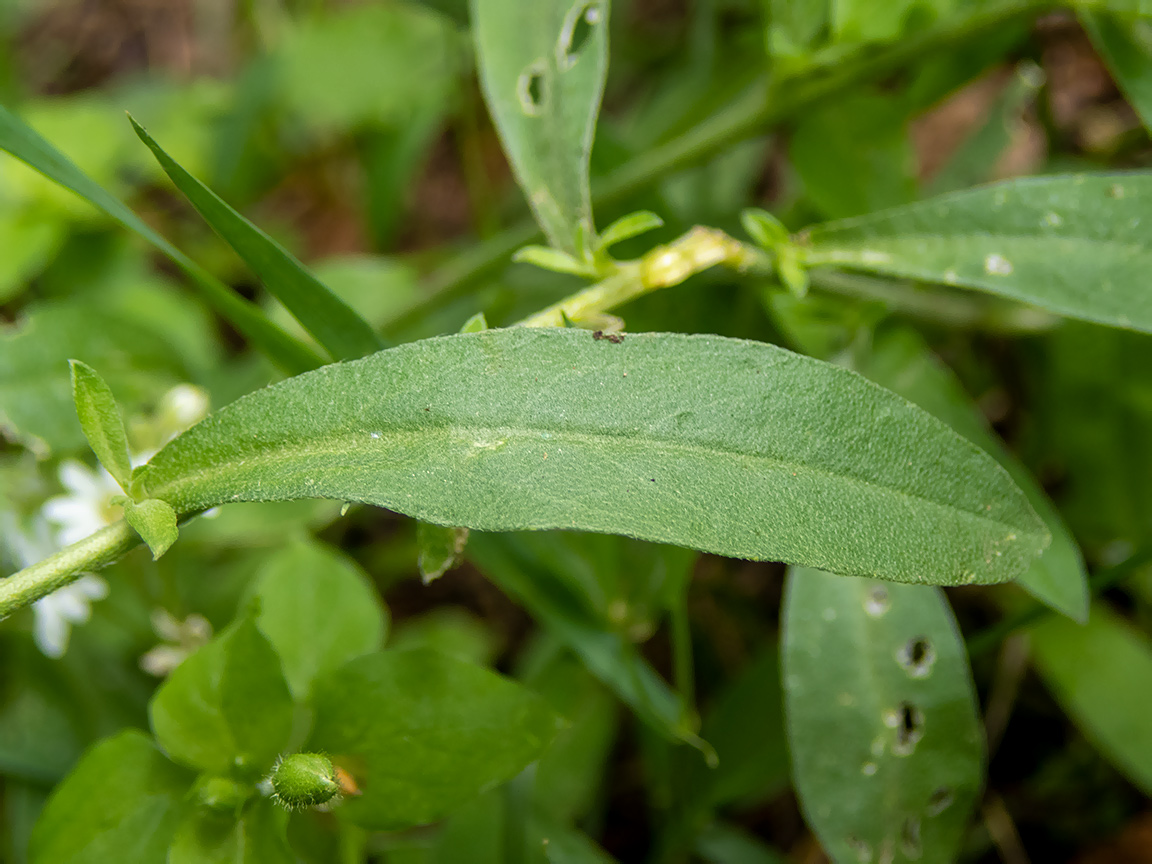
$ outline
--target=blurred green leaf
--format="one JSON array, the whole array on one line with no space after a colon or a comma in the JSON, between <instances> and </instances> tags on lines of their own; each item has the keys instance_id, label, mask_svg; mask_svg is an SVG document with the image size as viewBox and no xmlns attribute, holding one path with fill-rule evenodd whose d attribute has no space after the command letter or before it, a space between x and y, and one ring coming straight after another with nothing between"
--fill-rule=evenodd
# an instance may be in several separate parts
<instances>
[{"instance_id":1,"label":"blurred green leaf","mask_svg":"<svg viewBox=\"0 0 1152 864\"><path fill-rule=\"evenodd\" d=\"M244 618L182 662L157 691L150 705L151 722L157 740L174 760L201 770L219 774L237 771L251 776L267 769L288 740L292 728L293 702L277 654L250 618Z\"/></svg>"},{"instance_id":2,"label":"blurred green leaf","mask_svg":"<svg viewBox=\"0 0 1152 864\"><path fill-rule=\"evenodd\" d=\"M483 666L490 665L496 658L500 649L501 637L485 622L459 606L438 606L428 612L399 622L389 640L389 649L404 650L420 647L425 647L447 655Z\"/></svg>"},{"instance_id":3,"label":"blurred green leaf","mask_svg":"<svg viewBox=\"0 0 1152 864\"><path fill-rule=\"evenodd\" d=\"M166 502L155 499L148 499L137 503L129 499L124 502L124 518L128 523L141 537L152 553L154 561L159 559L172 545L178 539L178 524L175 512Z\"/></svg>"},{"instance_id":4,"label":"blurred green leaf","mask_svg":"<svg viewBox=\"0 0 1152 864\"><path fill-rule=\"evenodd\" d=\"M488 530L562 527L621 534L747 558L817 563L841 572L940 584L1003 581L1017 575L1048 542L1047 531L1002 468L931 416L845 370L763 344L706 336L631 334L618 345L575 330L496 330L424 340L350 363L338 364L249 395L175 439L136 474L133 493L163 499L185 514L230 501L325 497L376 504L432 522Z\"/></svg>"},{"instance_id":5,"label":"blurred green leaf","mask_svg":"<svg viewBox=\"0 0 1152 864\"><path fill-rule=\"evenodd\" d=\"M513 170L537 220L552 246L582 262L584 254L580 237L591 238L594 232L589 181L589 159L607 71L609 0L537 0L529 5L513 0L471 0L471 18L481 82L487 102Z\"/></svg>"},{"instance_id":6,"label":"blurred green leaf","mask_svg":"<svg viewBox=\"0 0 1152 864\"><path fill-rule=\"evenodd\" d=\"M351 773L364 794L346 800L341 809L342 817L371 830L394 830L437 821L494 784L510 779L544 752L558 730L559 719L545 702L522 686L472 664L422 649L375 653L352 660L339 669L317 679L314 700L316 716L310 747L330 754L335 762Z\"/></svg>"},{"instance_id":7,"label":"blurred green leaf","mask_svg":"<svg viewBox=\"0 0 1152 864\"><path fill-rule=\"evenodd\" d=\"M297 859L288 845L285 829L288 816L286 811L266 798L251 801L238 818L232 814L222 814L203 808L197 808L188 813L177 829L165 864L296 864Z\"/></svg>"},{"instance_id":8,"label":"blurred green leaf","mask_svg":"<svg viewBox=\"0 0 1152 864\"><path fill-rule=\"evenodd\" d=\"M769 847L754 836L734 825L716 822L711 824L698 835L695 846L695 851L707 864L784 864L785 859L781 853Z\"/></svg>"},{"instance_id":9,"label":"blurred green leaf","mask_svg":"<svg viewBox=\"0 0 1152 864\"><path fill-rule=\"evenodd\" d=\"M419 549L418 565L423 581L427 584L440 577L458 563L466 545L469 534L468 529L436 525L420 521L417 526L417 542Z\"/></svg>"},{"instance_id":10,"label":"blurred green leaf","mask_svg":"<svg viewBox=\"0 0 1152 864\"><path fill-rule=\"evenodd\" d=\"M445 17L407 2L344 7L315 16L305 17L289 29L272 57L278 101L302 122L321 131L343 131L384 124L406 127L431 108L452 99L466 63L466 44Z\"/></svg>"},{"instance_id":11,"label":"blurred green leaf","mask_svg":"<svg viewBox=\"0 0 1152 864\"><path fill-rule=\"evenodd\" d=\"M1047 526L1053 541L1040 557L1035 558L1018 581L1027 591L1047 605L1079 621L1087 619L1089 602L1086 569L1078 546L1060 514L1040 485L988 427L985 420L949 369L934 357L920 336L909 328L885 330L876 335L870 352L858 368L862 374L925 409L995 458L1013 478Z\"/></svg>"},{"instance_id":12,"label":"blurred green leaf","mask_svg":"<svg viewBox=\"0 0 1152 864\"><path fill-rule=\"evenodd\" d=\"M387 612L370 580L355 563L335 550L317 543L296 542L290 543L267 558L256 577L255 594L260 602L256 623L278 654L289 686L297 700L308 700L315 679L351 659L381 649L388 626Z\"/></svg>"},{"instance_id":13,"label":"blurred green leaf","mask_svg":"<svg viewBox=\"0 0 1152 864\"><path fill-rule=\"evenodd\" d=\"M908 860L953 861L982 780L984 757L982 731L962 640L942 592L927 586L890 585L791 567L785 592L782 644L784 694L795 787L808 822L834 861L889 860L901 853Z\"/></svg>"},{"instance_id":14,"label":"blurred green leaf","mask_svg":"<svg viewBox=\"0 0 1152 864\"><path fill-rule=\"evenodd\" d=\"M67 360L73 356L98 369L119 396L122 405L136 407L159 397L168 388L191 376L180 355L174 352L166 334L140 322L129 321L112 309L88 302L64 302L34 309L19 327L0 330L0 424L9 435L45 457L49 451L73 451L83 446L85 441L75 410Z\"/></svg>"},{"instance_id":15,"label":"blurred green leaf","mask_svg":"<svg viewBox=\"0 0 1152 864\"><path fill-rule=\"evenodd\" d=\"M1019 179L957 193L858 218L818 225L804 232L803 259L807 266L831 266L978 289L1029 303L1063 315L1136 330L1152 331L1152 296L1145 289L1145 277L1152 264L1152 250L1147 245L1142 220L1150 214L1146 202L1152 191L1152 173L1086 174Z\"/></svg>"},{"instance_id":16,"label":"blurred green leaf","mask_svg":"<svg viewBox=\"0 0 1152 864\"><path fill-rule=\"evenodd\" d=\"M32 833L30 859L35 864L106 864L112 860L124 864L162 864L166 859L167 849L186 806L182 800L191 782L191 775L169 762L141 731L127 730L96 745L84 755L68 777L53 791Z\"/></svg>"},{"instance_id":17,"label":"blurred green leaf","mask_svg":"<svg viewBox=\"0 0 1152 864\"><path fill-rule=\"evenodd\" d=\"M0 212L0 237L4 238L5 253L0 259L0 303L6 303L23 292L31 278L39 273L64 242L66 231L64 223L59 219L38 210L29 211Z\"/></svg>"},{"instance_id":18,"label":"blurred green leaf","mask_svg":"<svg viewBox=\"0 0 1152 864\"><path fill-rule=\"evenodd\" d=\"M1152 19L1114 13L1106 7L1095 11L1085 8L1078 9L1080 21L1130 105L1135 109L1146 129L1152 130Z\"/></svg>"},{"instance_id":19,"label":"blurred green leaf","mask_svg":"<svg viewBox=\"0 0 1152 864\"><path fill-rule=\"evenodd\" d=\"M705 715L701 734L716 750L719 765L711 769L699 764L692 786L694 802L710 808L755 802L785 787L789 778L788 750L784 727L783 700L780 684L780 663L779 652L774 642L767 645L722 689L710 711Z\"/></svg>"},{"instance_id":20,"label":"blurred green leaf","mask_svg":"<svg viewBox=\"0 0 1152 864\"><path fill-rule=\"evenodd\" d=\"M1064 710L1104 756L1147 794L1152 791L1152 727L1148 722L1148 695L1152 690L1152 644L1146 636L1099 604L1095 604L1086 626L1053 617L1031 630L1031 649L1036 668Z\"/></svg>"},{"instance_id":21,"label":"blurred green leaf","mask_svg":"<svg viewBox=\"0 0 1152 864\"><path fill-rule=\"evenodd\" d=\"M708 746L698 738L678 696L645 660L631 641L588 612L586 606L552 574L547 564L514 537L484 534L476 534L469 548L469 555L492 581L530 612L558 640L578 655L590 671L615 693L641 719L668 740L687 742L710 753Z\"/></svg>"},{"instance_id":22,"label":"blurred green leaf","mask_svg":"<svg viewBox=\"0 0 1152 864\"><path fill-rule=\"evenodd\" d=\"M854 97L841 99L805 114L798 124L790 140L789 154L807 195L826 218L840 218L857 215L909 202L915 197L914 158L907 127L908 111L891 94L862 93Z\"/></svg>"},{"instance_id":23,"label":"blurred green leaf","mask_svg":"<svg viewBox=\"0 0 1152 864\"><path fill-rule=\"evenodd\" d=\"M140 236L169 258L205 296L215 309L273 361L287 372L294 374L320 365L319 360L309 349L271 323L261 310L221 283L154 231L122 203L82 172L79 168L15 115L0 106L0 147L58 184L71 190L124 227Z\"/></svg>"},{"instance_id":24,"label":"blurred green leaf","mask_svg":"<svg viewBox=\"0 0 1152 864\"><path fill-rule=\"evenodd\" d=\"M171 180L215 231L230 245L267 287L294 315L335 360L354 359L382 349L385 345L368 324L296 259L270 237L238 213L218 196L176 163L168 155L133 118L129 117L136 134L152 152Z\"/></svg>"},{"instance_id":25,"label":"blurred green leaf","mask_svg":"<svg viewBox=\"0 0 1152 864\"><path fill-rule=\"evenodd\" d=\"M128 449L127 437L122 416L110 388L94 369L81 361L70 359L73 398L78 418L87 441L100 462L122 489L128 488L132 472Z\"/></svg>"}]
</instances>

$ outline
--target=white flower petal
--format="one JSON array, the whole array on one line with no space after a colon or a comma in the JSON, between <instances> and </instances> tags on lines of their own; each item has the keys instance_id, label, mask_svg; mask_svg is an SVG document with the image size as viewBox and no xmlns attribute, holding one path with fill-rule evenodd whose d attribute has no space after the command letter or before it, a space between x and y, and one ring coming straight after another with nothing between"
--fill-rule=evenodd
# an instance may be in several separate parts
<instances>
[{"instance_id":1,"label":"white flower petal","mask_svg":"<svg viewBox=\"0 0 1152 864\"><path fill-rule=\"evenodd\" d=\"M66 651L69 639L70 625L58 612L56 604L48 596L33 604L34 617L34 639L41 652L51 658L57 659L63 656Z\"/></svg>"},{"instance_id":2,"label":"white flower petal","mask_svg":"<svg viewBox=\"0 0 1152 864\"><path fill-rule=\"evenodd\" d=\"M58 476L62 485L76 496L88 499L93 499L101 495L101 488L96 475L85 465L75 460L66 460L59 465Z\"/></svg>"}]
</instances>

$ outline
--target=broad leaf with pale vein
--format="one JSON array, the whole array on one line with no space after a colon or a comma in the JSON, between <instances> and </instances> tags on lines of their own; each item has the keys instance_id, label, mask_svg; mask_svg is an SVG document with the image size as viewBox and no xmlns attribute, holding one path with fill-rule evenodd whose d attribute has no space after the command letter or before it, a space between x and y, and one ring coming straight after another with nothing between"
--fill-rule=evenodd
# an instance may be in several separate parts
<instances>
[{"instance_id":1,"label":"broad leaf with pale vein","mask_svg":"<svg viewBox=\"0 0 1152 864\"><path fill-rule=\"evenodd\" d=\"M804 261L808 266L825 265L977 289L1032 304L1066 316L1143 331L1152 331L1152 294L1147 277L1152 270L1152 245L1147 241L1152 224L1152 172L1024 178L960 192L864 216L818 225L805 232Z\"/></svg>"},{"instance_id":2,"label":"broad leaf with pale vein","mask_svg":"<svg viewBox=\"0 0 1152 864\"><path fill-rule=\"evenodd\" d=\"M174 440L137 473L133 494L164 499L184 514L232 501L327 498L376 504L434 523L493 531L566 528L621 534L737 557L801 563L847 574L942 584L1004 581L1021 573L1049 541L1048 532L1012 479L995 461L922 409L846 370L769 345L708 335L629 334L618 344L575 329L511 329L441 337L400 346L354 362L330 365L242 398Z\"/></svg>"}]
</instances>

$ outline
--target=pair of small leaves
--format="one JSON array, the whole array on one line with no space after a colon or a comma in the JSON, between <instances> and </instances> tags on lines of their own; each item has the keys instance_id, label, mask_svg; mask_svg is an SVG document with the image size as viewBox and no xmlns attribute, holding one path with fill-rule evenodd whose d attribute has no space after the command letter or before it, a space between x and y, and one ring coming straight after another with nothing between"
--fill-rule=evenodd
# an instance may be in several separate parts
<instances>
[{"instance_id":1,"label":"pair of small leaves","mask_svg":"<svg viewBox=\"0 0 1152 864\"><path fill-rule=\"evenodd\" d=\"M786 228L776 218L766 211L752 208L742 212L741 220L746 232L763 248L773 254L774 264L778 277L794 296L803 298L808 293L809 281L806 269L801 263L798 249Z\"/></svg>"},{"instance_id":2,"label":"pair of small leaves","mask_svg":"<svg viewBox=\"0 0 1152 864\"><path fill-rule=\"evenodd\" d=\"M70 363L72 373L73 393L77 414L84 434L97 458L126 494L118 502L124 507L124 518L143 539L157 559L174 543L178 535L177 517L173 508L161 499L147 498L138 501L132 495L132 471L127 438L122 416L109 387L92 368L75 359Z\"/></svg>"},{"instance_id":3,"label":"pair of small leaves","mask_svg":"<svg viewBox=\"0 0 1152 864\"><path fill-rule=\"evenodd\" d=\"M269 771L280 752L307 730L296 728L302 702L310 706L316 718L305 751L327 753L361 791L341 804L342 817L367 828L401 829L441 819L486 788L513 777L543 752L559 728L555 712L527 689L474 664L425 649L380 651L388 620L367 577L345 557L315 544L293 544L273 556L257 576L251 611L179 666L155 694L150 710L154 734L172 762L136 731L97 745L55 791L35 832L33 864L65 864L112 859L132 864L161 860L200 862L250 846L243 861L289 861L281 816L255 790L255 782ZM106 857L84 857L105 849Z\"/></svg>"},{"instance_id":4,"label":"pair of small leaves","mask_svg":"<svg viewBox=\"0 0 1152 864\"><path fill-rule=\"evenodd\" d=\"M637 211L615 221L597 237L590 247L583 240L583 231L579 232L576 254L571 254L555 248L532 245L523 247L513 255L513 261L532 264L543 269L594 279L608 277L616 266L607 252L613 245L662 227L665 222L657 215L649 211Z\"/></svg>"}]
</instances>

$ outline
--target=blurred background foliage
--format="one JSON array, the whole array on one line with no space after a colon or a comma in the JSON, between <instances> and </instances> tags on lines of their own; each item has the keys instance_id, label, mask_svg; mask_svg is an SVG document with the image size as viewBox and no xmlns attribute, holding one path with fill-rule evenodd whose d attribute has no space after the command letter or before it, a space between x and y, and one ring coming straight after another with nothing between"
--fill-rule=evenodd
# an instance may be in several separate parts
<instances>
[{"instance_id":1,"label":"blurred background foliage","mask_svg":"<svg viewBox=\"0 0 1152 864\"><path fill-rule=\"evenodd\" d=\"M395 622L389 645L428 644L515 675L541 691L573 724L556 757L538 768L547 806L580 825L618 860L743 862L823 860L789 790L775 647L782 567L663 550L616 538L514 536L477 543L475 559L426 587L418 581L415 523L383 511L307 502L232 506L186 527L177 552L155 562L136 552L105 573L110 589L58 661L35 649L30 611L0 626L0 788L3 861L26 861L27 836L48 791L93 741L127 726L147 728L146 704L158 681L140 662L162 642L182 657L205 630L227 625L262 561L288 539L314 535L355 557L382 592ZM525 211L475 83L465 0L0 0L0 99L190 256L291 328L290 318L173 190L123 117L129 109L174 158L297 255L392 342L454 331L477 310L499 327L574 291L578 280L499 260L459 279L460 254L523 234ZM619 248L622 258L703 222L738 233L741 207L766 206L794 229L1001 177L1071 170L1148 167L1152 142L1072 12L1025 6L993 30L968 30L965 22L990 1L790 3L785 0L615 0L611 16L611 74L592 164L595 179L642 164L645 155L704 128L768 72L798 81L772 124L745 123L597 207L600 225L637 208L654 209L668 222L660 234ZM1078 322L986 316L962 294L877 291L872 301L838 296L830 284L804 302L734 274L707 273L623 309L628 328L717 333L771 341L827 358L867 351L878 330L913 323L958 376L989 422L1052 494L1095 570L1122 576L1097 599L1147 633L1152 615L1152 339ZM79 199L6 156L0 160L0 558L13 571L40 506L61 491L56 468L87 453L71 402L66 357L78 357L102 372L129 416L136 450L155 448L162 396L180 382L198 385L216 408L278 376L191 293L168 263ZM972 655L993 744L987 798L965 845L966 862L1152 862L1150 791L1094 747L1028 665L1027 638L1017 635ZM666 609L686 589L704 735L722 755L716 773L619 709L633 652L670 677L673 662ZM966 636L984 632L1018 597L974 587L949 592ZM595 660L554 635L555 621L622 639L619 653ZM433 861L424 834L373 838L373 861ZM483 824L505 803L482 799L445 829L469 838L468 818ZM865 61L939 31L944 38L869 72ZM525 572L556 588L549 596L524 596ZM828 83L826 99L801 90L813 81ZM1151 689L1130 710L1151 713Z\"/></svg>"}]
</instances>

